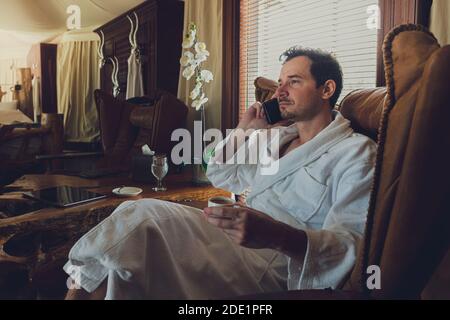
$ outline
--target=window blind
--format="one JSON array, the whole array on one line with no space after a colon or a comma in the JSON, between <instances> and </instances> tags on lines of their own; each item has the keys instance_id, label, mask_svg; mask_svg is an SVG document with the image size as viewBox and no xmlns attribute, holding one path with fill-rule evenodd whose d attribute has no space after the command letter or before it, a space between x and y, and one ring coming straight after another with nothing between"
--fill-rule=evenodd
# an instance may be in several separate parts
<instances>
[{"instance_id":1,"label":"window blind","mask_svg":"<svg viewBox=\"0 0 450 320\"><path fill-rule=\"evenodd\" d=\"M318 48L331 52L336 56L342 67L344 75L344 88L340 100L349 92L358 88L368 88L376 86L377 25L367 24L376 20L376 12L370 10L371 6L378 4L378 0L277 0L241 0L240 35L240 115L254 102L254 81L256 77L263 76L274 80L278 79L281 66L279 59L280 55L287 49L295 45L314 48Z\"/></svg>"}]
</instances>

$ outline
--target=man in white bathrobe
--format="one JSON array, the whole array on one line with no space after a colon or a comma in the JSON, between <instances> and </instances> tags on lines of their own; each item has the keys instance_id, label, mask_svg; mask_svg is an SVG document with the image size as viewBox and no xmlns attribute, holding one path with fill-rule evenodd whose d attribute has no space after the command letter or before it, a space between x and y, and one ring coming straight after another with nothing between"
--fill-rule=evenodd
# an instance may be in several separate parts
<instances>
[{"instance_id":1,"label":"man in white bathrobe","mask_svg":"<svg viewBox=\"0 0 450 320\"><path fill-rule=\"evenodd\" d=\"M68 298L145 299L217 299L249 294L296 289L338 288L352 270L364 230L375 161L376 144L367 137L354 133L346 119L333 109L342 89L342 73L339 64L330 54L315 50L294 47L282 54L283 64L275 97L279 100L282 117L294 124L279 129L279 146L278 171L271 175L262 175L260 164L230 164L235 156L248 148L252 141L268 127L261 105L257 103L250 107L235 130L218 146L207 170L208 177L214 185L238 194L247 189L252 189L246 200L247 206L210 208L200 210L167 202L149 199L123 203L107 218L77 242L71 250L65 270L82 289L69 290ZM225 152L233 140L249 129L256 129L255 133L236 147L233 152Z\"/></svg>"}]
</instances>

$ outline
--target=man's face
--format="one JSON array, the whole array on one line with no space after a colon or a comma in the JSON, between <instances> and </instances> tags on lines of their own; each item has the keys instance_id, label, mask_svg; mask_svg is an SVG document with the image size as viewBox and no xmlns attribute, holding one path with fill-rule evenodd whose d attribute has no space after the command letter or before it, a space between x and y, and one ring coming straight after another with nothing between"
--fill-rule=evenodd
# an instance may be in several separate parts
<instances>
[{"instance_id":1,"label":"man's face","mask_svg":"<svg viewBox=\"0 0 450 320\"><path fill-rule=\"evenodd\" d=\"M308 57L300 56L290 60L283 65L280 74L279 85L273 97L278 99L280 105L280 109L283 119L287 119L295 121L307 121L313 119L317 114L321 112L321 93L322 87L317 88L315 80L311 74L310 70L312 62Z\"/></svg>"}]
</instances>

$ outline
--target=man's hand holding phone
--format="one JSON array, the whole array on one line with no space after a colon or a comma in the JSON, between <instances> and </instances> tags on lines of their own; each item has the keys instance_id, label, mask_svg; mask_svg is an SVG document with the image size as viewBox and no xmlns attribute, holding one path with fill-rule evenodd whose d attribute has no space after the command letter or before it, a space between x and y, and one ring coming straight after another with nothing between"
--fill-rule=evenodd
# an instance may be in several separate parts
<instances>
[{"instance_id":1,"label":"man's hand holding phone","mask_svg":"<svg viewBox=\"0 0 450 320\"><path fill-rule=\"evenodd\" d=\"M239 129L247 130L250 129L255 129L255 130L267 128L269 125L265 117L264 111L260 102L256 102L256 103L249 107L242 117L242 118L237 127Z\"/></svg>"},{"instance_id":2,"label":"man's hand holding phone","mask_svg":"<svg viewBox=\"0 0 450 320\"><path fill-rule=\"evenodd\" d=\"M224 161L226 162L233 157L241 145L234 143L230 142L235 141L234 137L240 138L244 137L244 139L237 139L237 141L242 141L242 143L246 140L245 137L247 130L254 129L252 130L268 129L279 126L286 126L292 123L290 120L283 120L274 124L269 124L266 114L265 109L262 103L258 102L249 107L242 117L236 129L241 129L239 130L234 130L231 137L227 143L223 147L221 152L216 152L217 160L224 156ZM280 113L279 106L275 112ZM274 105L272 102L272 108ZM276 104L278 107L278 103Z\"/></svg>"},{"instance_id":3,"label":"man's hand holding phone","mask_svg":"<svg viewBox=\"0 0 450 320\"><path fill-rule=\"evenodd\" d=\"M288 120L283 120L282 118L277 99L271 99L263 103L257 102L250 107L243 116L237 128L244 129L244 130L253 129L257 130L260 129L268 129L272 127L288 125L292 123Z\"/></svg>"}]
</instances>

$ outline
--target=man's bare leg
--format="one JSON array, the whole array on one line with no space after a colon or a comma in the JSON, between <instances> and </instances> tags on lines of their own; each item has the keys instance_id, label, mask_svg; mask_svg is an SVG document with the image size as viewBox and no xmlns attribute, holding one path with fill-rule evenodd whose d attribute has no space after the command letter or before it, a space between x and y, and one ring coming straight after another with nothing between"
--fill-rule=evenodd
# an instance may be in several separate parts
<instances>
[{"instance_id":1,"label":"man's bare leg","mask_svg":"<svg viewBox=\"0 0 450 320\"><path fill-rule=\"evenodd\" d=\"M89 293L83 289L72 289L68 291L65 300L104 300L106 296L107 288L107 280L105 280L98 288L91 293Z\"/></svg>"}]
</instances>

